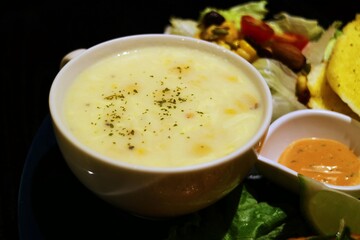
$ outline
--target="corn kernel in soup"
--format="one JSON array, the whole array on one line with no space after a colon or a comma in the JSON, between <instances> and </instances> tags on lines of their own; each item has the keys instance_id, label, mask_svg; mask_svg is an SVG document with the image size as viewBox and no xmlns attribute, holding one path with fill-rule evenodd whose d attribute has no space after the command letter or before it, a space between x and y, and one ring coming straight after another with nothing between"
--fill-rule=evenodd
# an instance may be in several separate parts
<instances>
[{"instance_id":1,"label":"corn kernel in soup","mask_svg":"<svg viewBox=\"0 0 360 240\"><path fill-rule=\"evenodd\" d=\"M246 75L233 64L220 57L197 50L179 47L159 46L134 50L109 57L91 66L79 75L69 90L64 107L67 123L73 134L84 144L98 152L112 158L137 165L165 167L185 166L209 161L229 154L247 142L257 131L263 118L264 108L260 94L256 87Z\"/></svg>"}]
</instances>

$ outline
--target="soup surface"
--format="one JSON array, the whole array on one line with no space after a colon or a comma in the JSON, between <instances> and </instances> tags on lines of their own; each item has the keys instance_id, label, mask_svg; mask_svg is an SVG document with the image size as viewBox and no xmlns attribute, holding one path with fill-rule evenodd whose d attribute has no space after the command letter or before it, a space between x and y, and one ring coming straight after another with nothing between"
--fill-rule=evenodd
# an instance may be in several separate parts
<instances>
[{"instance_id":1,"label":"soup surface","mask_svg":"<svg viewBox=\"0 0 360 240\"><path fill-rule=\"evenodd\" d=\"M263 118L264 108L260 94L250 79L233 64L218 56L188 48L163 46L154 46L114 55L102 60L84 71L76 78L65 99L64 110L67 123L73 134L83 143L96 151L115 159L139 165L163 167L183 166L205 162L227 155L246 143L257 131Z\"/></svg>"},{"instance_id":2,"label":"soup surface","mask_svg":"<svg viewBox=\"0 0 360 240\"><path fill-rule=\"evenodd\" d=\"M280 157L278 162L302 174L323 182L335 185L347 186L360 184L360 158L354 154L352 150L349 149L349 147L342 143L331 139L313 138L306 138L302 139L299 139L288 146Z\"/></svg>"}]
</instances>

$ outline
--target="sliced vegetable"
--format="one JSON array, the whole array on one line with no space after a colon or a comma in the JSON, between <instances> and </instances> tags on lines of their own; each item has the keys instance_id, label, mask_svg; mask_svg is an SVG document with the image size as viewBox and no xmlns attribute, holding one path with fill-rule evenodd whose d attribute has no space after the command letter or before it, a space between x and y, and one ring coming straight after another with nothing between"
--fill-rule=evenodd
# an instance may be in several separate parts
<instances>
[{"instance_id":1,"label":"sliced vegetable","mask_svg":"<svg viewBox=\"0 0 360 240\"><path fill-rule=\"evenodd\" d=\"M274 30L267 24L263 21L255 18L249 15L246 15L241 18L241 34L246 38L248 38L254 41L258 44L261 44L265 42L270 40L273 36L274 34Z\"/></svg>"},{"instance_id":2,"label":"sliced vegetable","mask_svg":"<svg viewBox=\"0 0 360 240\"><path fill-rule=\"evenodd\" d=\"M337 233L339 229L339 222L343 221L343 224L350 228L351 232L356 234L360 234L360 200L348 194L330 188L323 183L298 173L298 177L300 185L300 198L301 208L306 218L313 227L319 234L324 236L329 235L333 235Z\"/></svg>"},{"instance_id":3,"label":"sliced vegetable","mask_svg":"<svg viewBox=\"0 0 360 240\"><path fill-rule=\"evenodd\" d=\"M290 44L301 50L307 45L309 41L308 38L303 35L295 33L289 33L290 32L286 33L278 34L273 35L273 41Z\"/></svg>"}]
</instances>

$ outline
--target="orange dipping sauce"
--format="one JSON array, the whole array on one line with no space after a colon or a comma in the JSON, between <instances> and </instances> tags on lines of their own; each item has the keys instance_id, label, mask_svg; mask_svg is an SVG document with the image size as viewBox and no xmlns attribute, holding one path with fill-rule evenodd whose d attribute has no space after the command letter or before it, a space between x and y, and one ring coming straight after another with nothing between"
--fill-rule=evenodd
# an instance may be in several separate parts
<instances>
[{"instance_id":1,"label":"orange dipping sauce","mask_svg":"<svg viewBox=\"0 0 360 240\"><path fill-rule=\"evenodd\" d=\"M360 158L354 154L354 153L349 147L342 143L331 139L315 138L303 138L305 139L300 139L290 144L281 155L278 162L292 169L297 172L322 182L335 185L344 186L350 186L360 184Z\"/></svg>"}]
</instances>

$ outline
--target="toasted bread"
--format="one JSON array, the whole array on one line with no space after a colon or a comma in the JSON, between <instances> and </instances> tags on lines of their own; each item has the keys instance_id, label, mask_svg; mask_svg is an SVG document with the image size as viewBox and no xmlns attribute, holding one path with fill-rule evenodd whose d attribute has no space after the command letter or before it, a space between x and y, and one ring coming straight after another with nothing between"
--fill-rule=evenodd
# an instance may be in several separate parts
<instances>
[{"instance_id":1,"label":"toasted bread","mask_svg":"<svg viewBox=\"0 0 360 240\"><path fill-rule=\"evenodd\" d=\"M360 119L360 116L353 112L346 103L344 103L338 95L333 91L328 82L326 76L326 61L317 65L313 66L308 76L307 85L308 91L309 89L310 96L309 100L307 104L309 108L316 109L322 109L329 110L342 113L347 115L355 119Z\"/></svg>"},{"instance_id":2,"label":"toasted bread","mask_svg":"<svg viewBox=\"0 0 360 240\"><path fill-rule=\"evenodd\" d=\"M326 78L332 90L359 116L360 116L360 14L357 14L355 19L344 26L342 35L337 40L335 44L326 69Z\"/></svg>"}]
</instances>

